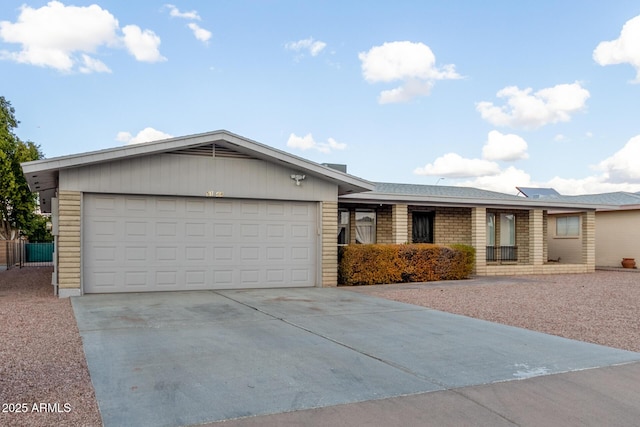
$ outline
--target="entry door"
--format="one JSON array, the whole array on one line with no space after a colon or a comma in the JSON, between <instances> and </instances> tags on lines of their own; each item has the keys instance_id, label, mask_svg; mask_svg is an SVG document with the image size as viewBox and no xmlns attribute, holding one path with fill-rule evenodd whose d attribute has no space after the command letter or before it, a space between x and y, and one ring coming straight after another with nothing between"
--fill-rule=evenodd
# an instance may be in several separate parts
<instances>
[{"instance_id":1,"label":"entry door","mask_svg":"<svg viewBox=\"0 0 640 427\"><path fill-rule=\"evenodd\" d=\"M433 243L434 241L433 234L434 212L413 212L412 229L412 243Z\"/></svg>"}]
</instances>

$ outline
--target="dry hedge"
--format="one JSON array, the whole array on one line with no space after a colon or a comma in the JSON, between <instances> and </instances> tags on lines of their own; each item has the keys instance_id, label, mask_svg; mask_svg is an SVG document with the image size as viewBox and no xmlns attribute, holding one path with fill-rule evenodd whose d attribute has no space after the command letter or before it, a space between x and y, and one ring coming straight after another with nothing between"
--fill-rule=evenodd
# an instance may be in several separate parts
<instances>
[{"instance_id":1,"label":"dry hedge","mask_svg":"<svg viewBox=\"0 0 640 427\"><path fill-rule=\"evenodd\" d=\"M474 266L475 249L466 245L408 244L396 245L370 244L372 245L349 245L340 248L339 257L339 283L345 285L365 285L464 279L470 276Z\"/></svg>"}]
</instances>

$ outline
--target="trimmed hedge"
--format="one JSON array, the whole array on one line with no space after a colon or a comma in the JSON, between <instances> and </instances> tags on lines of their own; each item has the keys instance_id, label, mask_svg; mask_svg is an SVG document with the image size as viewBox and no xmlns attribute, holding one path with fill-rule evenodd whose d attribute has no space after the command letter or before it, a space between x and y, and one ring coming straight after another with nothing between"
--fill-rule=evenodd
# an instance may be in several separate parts
<instances>
[{"instance_id":1,"label":"trimmed hedge","mask_svg":"<svg viewBox=\"0 0 640 427\"><path fill-rule=\"evenodd\" d=\"M432 244L407 244L397 245L375 244L351 245L340 247L339 254L339 283L345 285L365 285L446 280L455 280L468 278L473 270L475 261L475 249L470 246L458 244L445 246Z\"/></svg>"}]
</instances>

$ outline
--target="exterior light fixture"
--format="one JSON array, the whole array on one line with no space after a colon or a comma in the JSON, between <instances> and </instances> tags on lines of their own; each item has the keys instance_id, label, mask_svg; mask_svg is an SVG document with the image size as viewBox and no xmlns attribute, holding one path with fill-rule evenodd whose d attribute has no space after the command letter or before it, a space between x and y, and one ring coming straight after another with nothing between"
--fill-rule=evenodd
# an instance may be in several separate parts
<instances>
[{"instance_id":1,"label":"exterior light fixture","mask_svg":"<svg viewBox=\"0 0 640 427\"><path fill-rule=\"evenodd\" d=\"M295 180L297 186L300 186L301 181L305 179L307 175L293 174L291 175L291 179Z\"/></svg>"}]
</instances>

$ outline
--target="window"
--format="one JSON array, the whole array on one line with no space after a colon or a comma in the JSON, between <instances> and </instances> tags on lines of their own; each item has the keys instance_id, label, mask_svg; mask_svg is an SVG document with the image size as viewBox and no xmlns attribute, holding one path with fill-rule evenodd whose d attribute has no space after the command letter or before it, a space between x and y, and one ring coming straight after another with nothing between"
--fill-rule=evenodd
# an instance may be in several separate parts
<instances>
[{"instance_id":1,"label":"window","mask_svg":"<svg viewBox=\"0 0 640 427\"><path fill-rule=\"evenodd\" d=\"M365 244L375 243L376 239L375 233L376 221L376 213L373 211L355 211L355 219L356 243Z\"/></svg>"},{"instance_id":2,"label":"window","mask_svg":"<svg viewBox=\"0 0 640 427\"><path fill-rule=\"evenodd\" d=\"M516 227L514 214L500 213L500 246L515 246L515 233Z\"/></svg>"},{"instance_id":3,"label":"window","mask_svg":"<svg viewBox=\"0 0 640 427\"><path fill-rule=\"evenodd\" d=\"M577 216L565 216L556 218L556 237L578 237L580 234L580 217L576 215Z\"/></svg>"},{"instance_id":4,"label":"window","mask_svg":"<svg viewBox=\"0 0 640 427\"><path fill-rule=\"evenodd\" d=\"M489 213L489 211L486 215L486 261L496 261L495 235L496 231L495 220L495 213Z\"/></svg>"},{"instance_id":5,"label":"window","mask_svg":"<svg viewBox=\"0 0 640 427\"><path fill-rule=\"evenodd\" d=\"M338 245L344 245L349 244L349 210L338 210Z\"/></svg>"},{"instance_id":6,"label":"window","mask_svg":"<svg viewBox=\"0 0 640 427\"><path fill-rule=\"evenodd\" d=\"M486 242L487 246L495 246L495 214L493 213L487 213L486 239Z\"/></svg>"},{"instance_id":7,"label":"window","mask_svg":"<svg viewBox=\"0 0 640 427\"><path fill-rule=\"evenodd\" d=\"M434 212L412 212L412 243L434 243L433 234L433 228Z\"/></svg>"}]
</instances>

